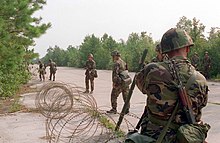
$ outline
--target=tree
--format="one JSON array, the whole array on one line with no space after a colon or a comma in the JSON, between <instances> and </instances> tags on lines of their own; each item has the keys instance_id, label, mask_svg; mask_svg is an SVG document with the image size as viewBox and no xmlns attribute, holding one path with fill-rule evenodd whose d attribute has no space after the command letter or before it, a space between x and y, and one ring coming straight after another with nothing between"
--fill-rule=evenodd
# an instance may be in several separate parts
<instances>
[{"instance_id":1,"label":"tree","mask_svg":"<svg viewBox=\"0 0 220 143\"><path fill-rule=\"evenodd\" d=\"M15 0L17 1L9 0L0 0L0 40L1 38L0 45L0 58L1 56L0 65L0 87L2 88L0 96L9 96L13 95L20 85L21 84L27 81L28 77L27 67L33 57L39 56L33 50L29 50L29 46L34 46L34 38L36 38L43 34L50 27L50 23L46 24L41 22L41 18L33 17L33 13L38 10L41 9L46 2L45 0Z\"/></svg>"}]
</instances>

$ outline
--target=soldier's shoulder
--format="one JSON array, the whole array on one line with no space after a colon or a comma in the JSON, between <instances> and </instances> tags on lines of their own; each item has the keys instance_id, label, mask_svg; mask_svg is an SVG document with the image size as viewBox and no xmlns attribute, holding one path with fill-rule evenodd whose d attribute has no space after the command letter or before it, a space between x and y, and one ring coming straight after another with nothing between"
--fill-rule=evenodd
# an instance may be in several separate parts
<instances>
[{"instance_id":1,"label":"soldier's shoulder","mask_svg":"<svg viewBox=\"0 0 220 143\"><path fill-rule=\"evenodd\" d=\"M158 62L157 57L153 57L151 61L152 62Z\"/></svg>"},{"instance_id":2,"label":"soldier's shoulder","mask_svg":"<svg viewBox=\"0 0 220 143\"><path fill-rule=\"evenodd\" d=\"M154 72L167 70L167 68L166 63L162 62L154 62L147 64L144 68L144 70L151 72Z\"/></svg>"}]
</instances>

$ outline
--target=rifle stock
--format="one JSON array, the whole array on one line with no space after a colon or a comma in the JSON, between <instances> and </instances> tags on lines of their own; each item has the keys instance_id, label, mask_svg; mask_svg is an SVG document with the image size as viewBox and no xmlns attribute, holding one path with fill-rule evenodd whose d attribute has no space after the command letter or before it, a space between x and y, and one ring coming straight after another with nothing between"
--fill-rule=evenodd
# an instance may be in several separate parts
<instances>
[{"instance_id":1,"label":"rifle stock","mask_svg":"<svg viewBox=\"0 0 220 143\"><path fill-rule=\"evenodd\" d=\"M119 128L121 124L124 117L126 111L128 107L128 105L130 101L135 85L135 80L136 76L134 76L131 86L129 89L129 92L123 107L117 123L115 129L116 132ZM139 69L141 69L142 65L143 67L144 61L148 51L147 50L146 48L143 52L140 63L139 64Z\"/></svg>"}]
</instances>

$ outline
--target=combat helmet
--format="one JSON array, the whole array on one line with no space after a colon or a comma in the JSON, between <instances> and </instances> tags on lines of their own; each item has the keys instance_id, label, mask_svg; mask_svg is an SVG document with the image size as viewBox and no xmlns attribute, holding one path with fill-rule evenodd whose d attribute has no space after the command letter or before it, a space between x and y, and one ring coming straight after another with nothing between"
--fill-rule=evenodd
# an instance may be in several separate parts
<instances>
[{"instance_id":1,"label":"combat helmet","mask_svg":"<svg viewBox=\"0 0 220 143\"><path fill-rule=\"evenodd\" d=\"M176 28L172 28L166 32L162 37L161 44L162 49L162 53L165 53L178 49L188 46L193 46L194 44L191 38L184 30Z\"/></svg>"},{"instance_id":2,"label":"combat helmet","mask_svg":"<svg viewBox=\"0 0 220 143\"><path fill-rule=\"evenodd\" d=\"M120 53L116 50L114 51L112 51L111 56L120 56Z\"/></svg>"},{"instance_id":3,"label":"combat helmet","mask_svg":"<svg viewBox=\"0 0 220 143\"><path fill-rule=\"evenodd\" d=\"M89 53L88 56L88 58L93 58L93 54Z\"/></svg>"}]
</instances>

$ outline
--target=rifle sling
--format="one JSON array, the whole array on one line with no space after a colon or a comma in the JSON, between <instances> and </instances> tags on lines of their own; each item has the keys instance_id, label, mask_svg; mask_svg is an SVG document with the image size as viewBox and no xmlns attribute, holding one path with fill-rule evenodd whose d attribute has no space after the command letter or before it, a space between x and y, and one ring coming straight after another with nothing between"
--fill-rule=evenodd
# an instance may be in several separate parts
<instances>
[{"instance_id":1,"label":"rifle sling","mask_svg":"<svg viewBox=\"0 0 220 143\"><path fill-rule=\"evenodd\" d=\"M171 123L177 111L179 105L179 101L177 101L177 103L172 114L171 115L168 121L163 122L164 124L166 122L166 124L163 129L156 142L157 143L161 143L162 142L164 137L166 134L169 127L172 128L171 126L173 125Z\"/></svg>"}]
</instances>

